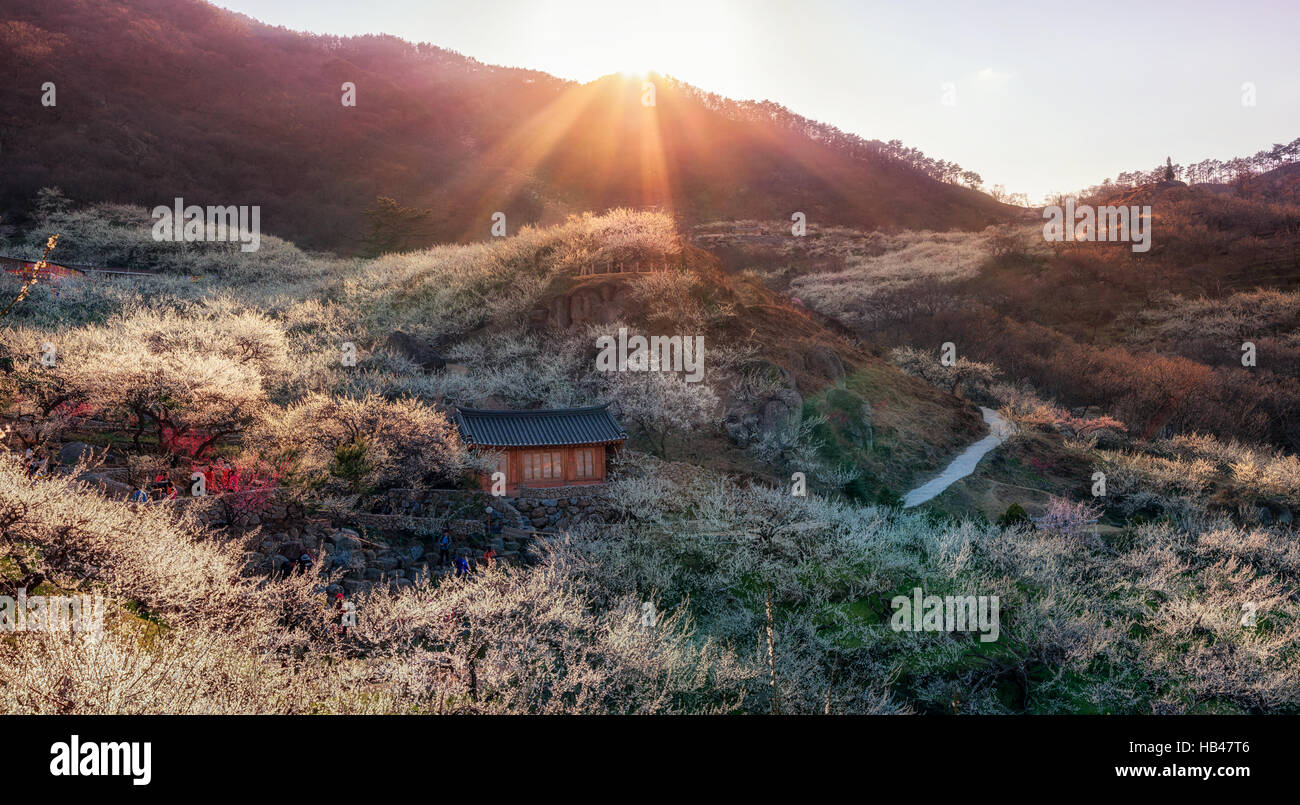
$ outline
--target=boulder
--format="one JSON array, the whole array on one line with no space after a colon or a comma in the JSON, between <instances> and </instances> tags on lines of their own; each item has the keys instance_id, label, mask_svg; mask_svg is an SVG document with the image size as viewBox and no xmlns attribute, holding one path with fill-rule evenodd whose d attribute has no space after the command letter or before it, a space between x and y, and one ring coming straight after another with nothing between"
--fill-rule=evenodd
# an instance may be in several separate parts
<instances>
[{"instance_id":1,"label":"boulder","mask_svg":"<svg viewBox=\"0 0 1300 805\"><path fill-rule=\"evenodd\" d=\"M350 550L355 550L360 548L360 541L359 534L354 530L346 528L342 528L334 532L331 536L332 540L338 547Z\"/></svg>"},{"instance_id":2,"label":"boulder","mask_svg":"<svg viewBox=\"0 0 1300 805\"><path fill-rule=\"evenodd\" d=\"M822 346L815 346L805 353L805 361L808 368L833 382L843 379L847 374L842 360L836 351L828 347Z\"/></svg>"},{"instance_id":3,"label":"boulder","mask_svg":"<svg viewBox=\"0 0 1300 805\"><path fill-rule=\"evenodd\" d=\"M89 459L93 457L94 449L90 446L82 442L72 442L62 446L58 454L58 460L60 464L67 466L71 466L76 464L83 459Z\"/></svg>"},{"instance_id":4,"label":"boulder","mask_svg":"<svg viewBox=\"0 0 1300 805\"><path fill-rule=\"evenodd\" d=\"M115 499L128 499L135 490L130 485L114 479L103 473L83 473L78 479L99 489L107 497Z\"/></svg>"}]
</instances>

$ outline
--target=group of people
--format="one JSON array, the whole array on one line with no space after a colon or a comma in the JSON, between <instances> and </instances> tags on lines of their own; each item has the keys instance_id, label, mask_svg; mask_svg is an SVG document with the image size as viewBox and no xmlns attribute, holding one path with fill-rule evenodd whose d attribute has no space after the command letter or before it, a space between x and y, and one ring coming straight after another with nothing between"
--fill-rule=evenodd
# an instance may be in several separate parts
<instances>
[{"instance_id":1,"label":"group of people","mask_svg":"<svg viewBox=\"0 0 1300 805\"><path fill-rule=\"evenodd\" d=\"M165 472L159 472L147 486L143 485L134 490L130 496L130 501L134 503L144 503L152 501L175 499L178 495L177 488ZM27 478L40 478L49 474L49 457L36 454L32 448L27 448L24 455L24 468Z\"/></svg>"},{"instance_id":2,"label":"group of people","mask_svg":"<svg viewBox=\"0 0 1300 805\"><path fill-rule=\"evenodd\" d=\"M211 463L202 467L195 466L191 467L191 474L196 472L203 475L205 488L208 494L214 494L219 491L229 489L231 485L232 478L235 474L235 468L231 467L223 458L218 458Z\"/></svg>"},{"instance_id":3,"label":"group of people","mask_svg":"<svg viewBox=\"0 0 1300 805\"><path fill-rule=\"evenodd\" d=\"M439 550L439 565L445 565L450 561L457 576L468 576L472 571L469 556L466 551L457 551L455 557L451 557L452 549L452 541L450 531L444 527L442 534L437 543ZM489 568L494 566L498 555L497 551L490 546L484 552L482 558L483 563Z\"/></svg>"},{"instance_id":4,"label":"group of people","mask_svg":"<svg viewBox=\"0 0 1300 805\"><path fill-rule=\"evenodd\" d=\"M154 476L153 481L146 486L139 487L130 495L130 501L134 503L147 503L152 501L173 500L178 497L177 487L166 473L161 472Z\"/></svg>"},{"instance_id":5,"label":"group of people","mask_svg":"<svg viewBox=\"0 0 1300 805\"><path fill-rule=\"evenodd\" d=\"M337 635L345 637L349 629L357 626L357 615L355 603L347 600L343 592L334 593L331 609L330 627ZM445 528L437 542L439 550L439 563L444 565L451 561L457 576L468 576L472 571L468 553L464 551L456 551L453 559L452 554L452 537L449 529ZM311 569L313 561L309 553L304 552L299 558L291 563L291 572L299 571L306 572ZM483 552L482 561L489 568L494 566L498 557L498 552L490 546Z\"/></svg>"},{"instance_id":6,"label":"group of people","mask_svg":"<svg viewBox=\"0 0 1300 805\"><path fill-rule=\"evenodd\" d=\"M144 503L155 501L175 499L178 495L178 489L165 471L155 475L151 483L136 488L131 494L129 500L133 503ZM26 478L41 478L49 474L49 457L36 454L32 448L27 448L24 455L24 467Z\"/></svg>"},{"instance_id":7,"label":"group of people","mask_svg":"<svg viewBox=\"0 0 1300 805\"><path fill-rule=\"evenodd\" d=\"M132 503L144 503L165 500L175 500L179 495L179 490L166 472L159 472L149 484L140 486L131 494L130 499ZM204 476L204 488L208 494L227 488L235 470L221 458L202 468L192 468L191 476L195 471Z\"/></svg>"}]
</instances>

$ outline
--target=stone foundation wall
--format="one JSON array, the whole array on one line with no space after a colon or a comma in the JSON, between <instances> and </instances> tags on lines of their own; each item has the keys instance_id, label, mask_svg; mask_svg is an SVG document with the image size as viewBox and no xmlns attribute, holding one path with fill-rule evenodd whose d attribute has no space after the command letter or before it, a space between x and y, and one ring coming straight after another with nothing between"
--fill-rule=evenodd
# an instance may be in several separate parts
<instances>
[{"instance_id":1,"label":"stone foundation wall","mask_svg":"<svg viewBox=\"0 0 1300 805\"><path fill-rule=\"evenodd\" d=\"M575 487L570 489L586 489L589 494L579 495L555 496L556 490L543 490L553 496L523 496L507 499L527 522L529 527L542 531L554 530L561 531L585 522L603 523L612 521L613 511L607 501L601 497L590 494L590 488Z\"/></svg>"},{"instance_id":2,"label":"stone foundation wall","mask_svg":"<svg viewBox=\"0 0 1300 805\"><path fill-rule=\"evenodd\" d=\"M493 532L505 527L552 531L562 531L583 522L609 522L614 514L599 486L583 485L577 486L520 490L516 495L496 497L484 492L469 492L457 491L449 494L467 496L459 510L475 516L478 522L487 522L490 516ZM447 493L433 492L415 493L403 490L388 493L388 509L397 512L428 512L448 505L438 497ZM493 510L490 515L486 512L489 507Z\"/></svg>"},{"instance_id":3,"label":"stone foundation wall","mask_svg":"<svg viewBox=\"0 0 1300 805\"><path fill-rule=\"evenodd\" d=\"M606 500L587 487L528 491L516 497L494 497L486 493L458 490L443 492L391 491L362 507L370 511L307 512L301 504L274 499L262 512L234 517L224 524L233 536L260 529L258 541L245 555L249 573L272 575L293 572L296 560L305 552L324 572L343 571L340 583L330 586L329 593L342 592L350 596L382 585L394 589L412 585L420 578L436 579L452 573L454 557L463 553L474 567L482 563L483 552L491 546L497 553L497 561L513 565L533 561L534 532L559 533L581 522L609 522L614 513ZM449 560L442 562L437 542L445 525L453 536ZM219 507L212 507L211 516L220 519Z\"/></svg>"}]
</instances>

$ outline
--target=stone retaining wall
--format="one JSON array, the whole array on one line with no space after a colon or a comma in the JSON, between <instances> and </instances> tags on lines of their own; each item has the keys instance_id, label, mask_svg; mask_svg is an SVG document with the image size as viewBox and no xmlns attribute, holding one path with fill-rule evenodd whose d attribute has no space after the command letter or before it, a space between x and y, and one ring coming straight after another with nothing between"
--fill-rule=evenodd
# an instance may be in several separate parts
<instances>
[{"instance_id":1,"label":"stone retaining wall","mask_svg":"<svg viewBox=\"0 0 1300 805\"><path fill-rule=\"evenodd\" d=\"M484 551L491 546L497 553L497 561L509 564L532 562L535 532L558 533L581 522L608 522L614 515L609 504L588 486L562 489L528 490L528 494L515 497L494 497L485 493L464 490L421 492L394 490L363 507L372 511L307 512L301 504L276 500L261 513L236 517L227 526L236 534L260 527L259 543L245 555L250 573L273 574L292 572L296 560L305 552L326 572L342 570L342 582L329 590L351 595L381 586L396 588L412 585L418 578L440 578L453 572L454 557L463 553L474 567L481 563ZM453 536L449 560L443 562L436 542L445 526Z\"/></svg>"}]
</instances>

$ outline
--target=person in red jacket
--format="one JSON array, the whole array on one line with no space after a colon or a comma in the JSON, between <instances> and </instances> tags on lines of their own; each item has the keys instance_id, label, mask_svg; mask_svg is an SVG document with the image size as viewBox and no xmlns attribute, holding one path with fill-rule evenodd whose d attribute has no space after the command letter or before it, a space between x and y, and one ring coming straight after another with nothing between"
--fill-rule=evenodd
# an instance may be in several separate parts
<instances>
[{"instance_id":1,"label":"person in red jacket","mask_svg":"<svg viewBox=\"0 0 1300 805\"><path fill-rule=\"evenodd\" d=\"M150 492L157 496L156 499L175 499L177 495L176 488L166 473L158 473L150 487Z\"/></svg>"}]
</instances>

